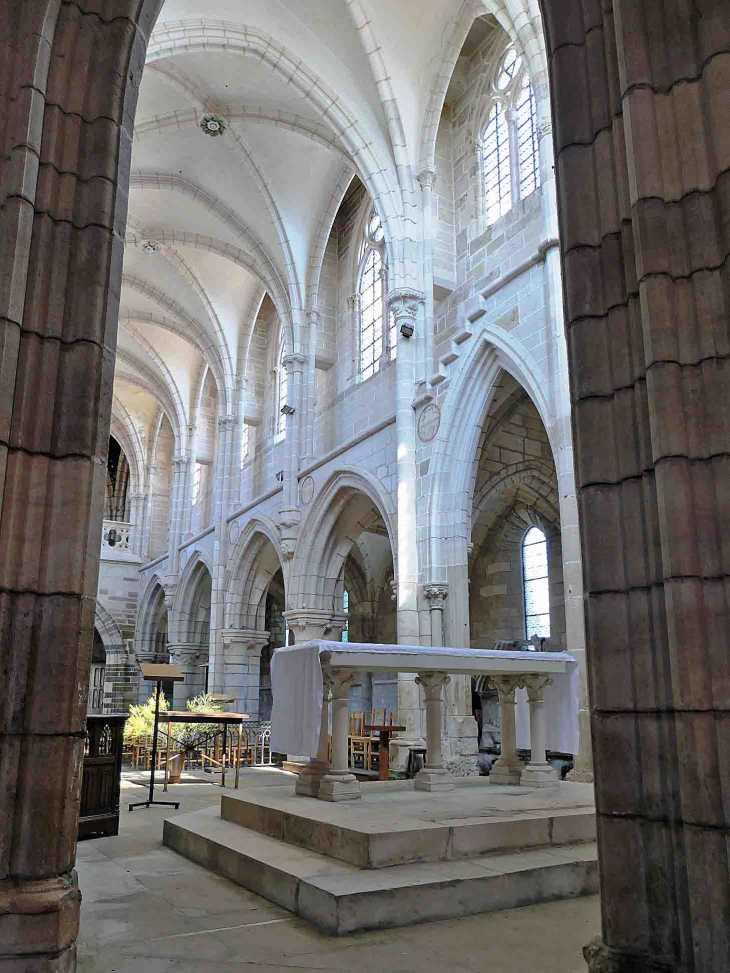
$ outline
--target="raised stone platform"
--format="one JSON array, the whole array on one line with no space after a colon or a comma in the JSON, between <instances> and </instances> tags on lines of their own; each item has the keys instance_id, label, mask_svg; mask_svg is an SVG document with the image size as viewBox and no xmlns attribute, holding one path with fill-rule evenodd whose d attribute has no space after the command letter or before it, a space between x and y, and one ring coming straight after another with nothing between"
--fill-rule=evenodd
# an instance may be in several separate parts
<instances>
[{"instance_id":1,"label":"raised stone platform","mask_svg":"<svg viewBox=\"0 0 730 973\"><path fill-rule=\"evenodd\" d=\"M549 789L487 785L485 778L463 778L453 792L432 795L412 790L412 782L389 782L366 784L361 802L334 804L294 796L292 786L248 788L240 795L223 794L220 812L208 810L180 816L164 824L164 844L297 914L327 932L340 935L366 929L402 926L433 919L451 918L597 892L598 882L592 785L566 782Z\"/></svg>"}]
</instances>

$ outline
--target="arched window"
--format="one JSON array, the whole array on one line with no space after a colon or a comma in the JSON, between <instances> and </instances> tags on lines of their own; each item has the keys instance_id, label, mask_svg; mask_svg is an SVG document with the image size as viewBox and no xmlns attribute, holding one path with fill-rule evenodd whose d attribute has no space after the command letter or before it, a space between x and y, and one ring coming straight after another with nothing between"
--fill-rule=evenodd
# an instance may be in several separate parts
<instances>
[{"instance_id":1,"label":"arched window","mask_svg":"<svg viewBox=\"0 0 730 973\"><path fill-rule=\"evenodd\" d=\"M536 104L533 89L525 65L512 46L505 54L497 71L492 87L494 100L481 135L480 146L483 187L483 209L486 225L490 225L510 210L515 200L526 198L540 186L539 153Z\"/></svg>"},{"instance_id":2,"label":"arched window","mask_svg":"<svg viewBox=\"0 0 730 973\"><path fill-rule=\"evenodd\" d=\"M361 248L358 295L360 313L359 358L361 379L366 380L379 371L383 362L396 357L396 340L394 320L392 314L388 322L385 307L385 300L387 285L387 270L385 262L384 230L379 216L373 206L369 216Z\"/></svg>"},{"instance_id":3,"label":"arched window","mask_svg":"<svg viewBox=\"0 0 730 973\"><path fill-rule=\"evenodd\" d=\"M521 90L516 104L515 115L519 171L519 196L524 199L540 186L539 153L537 131L537 116L536 105L532 86L529 77L525 74L522 79Z\"/></svg>"},{"instance_id":4,"label":"arched window","mask_svg":"<svg viewBox=\"0 0 730 973\"><path fill-rule=\"evenodd\" d=\"M497 101L491 111L483 135L483 154L484 182L487 222L489 226L512 207L509 134L505 106Z\"/></svg>"},{"instance_id":5,"label":"arched window","mask_svg":"<svg viewBox=\"0 0 730 973\"><path fill-rule=\"evenodd\" d=\"M282 331L279 341L278 362L277 372L278 392L277 400L278 406L277 410L278 416L276 426L278 439L284 438L286 434L286 415L281 411L283 406L287 404L288 386L288 380L287 371L283 361L285 352L285 348Z\"/></svg>"},{"instance_id":6,"label":"arched window","mask_svg":"<svg viewBox=\"0 0 730 973\"><path fill-rule=\"evenodd\" d=\"M346 616L349 612L349 593L346 589L343 594L343 612ZM341 642L348 642L349 636L349 621L347 621L342 631L341 636Z\"/></svg>"},{"instance_id":7,"label":"arched window","mask_svg":"<svg viewBox=\"0 0 730 973\"><path fill-rule=\"evenodd\" d=\"M241 433L241 445L240 462L241 468L243 468L249 455L249 438L250 428L247 423L243 422Z\"/></svg>"},{"instance_id":8,"label":"arched window","mask_svg":"<svg viewBox=\"0 0 730 973\"><path fill-rule=\"evenodd\" d=\"M535 635L541 638L548 638L550 633L549 588L546 537L538 527L531 527L524 536L522 548L524 596L525 606L525 632L528 639Z\"/></svg>"}]
</instances>

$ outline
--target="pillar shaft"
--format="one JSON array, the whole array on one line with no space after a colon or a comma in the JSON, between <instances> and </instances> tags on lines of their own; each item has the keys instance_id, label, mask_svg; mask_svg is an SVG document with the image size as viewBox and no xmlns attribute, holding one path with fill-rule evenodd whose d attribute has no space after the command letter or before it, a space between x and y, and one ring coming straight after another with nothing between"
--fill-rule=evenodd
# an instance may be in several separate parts
<instances>
[{"instance_id":1,"label":"pillar shaft","mask_svg":"<svg viewBox=\"0 0 730 973\"><path fill-rule=\"evenodd\" d=\"M516 688L522 683L522 677L518 675L507 675L503 676L491 676L490 680L497 690L499 700L501 728L501 751L500 756L491 769L490 776L490 784L519 784L524 765L517 755L516 745L515 694Z\"/></svg>"},{"instance_id":2,"label":"pillar shaft","mask_svg":"<svg viewBox=\"0 0 730 973\"><path fill-rule=\"evenodd\" d=\"M355 675L352 671L334 669L328 673L332 688L332 765L330 771L322 778L318 793L319 799L335 802L349 800L357 800L361 798L360 785L354 775L349 772L348 759L349 697L349 691L355 680Z\"/></svg>"},{"instance_id":3,"label":"pillar shaft","mask_svg":"<svg viewBox=\"0 0 730 973\"><path fill-rule=\"evenodd\" d=\"M442 721L443 687L450 682L450 677L444 673L429 672L419 674L415 682L424 689L426 704L427 760L424 768L417 774L414 785L417 790L436 791L451 790L454 786L452 778L443 765L442 750Z\"/></svg>"}]
</instances>

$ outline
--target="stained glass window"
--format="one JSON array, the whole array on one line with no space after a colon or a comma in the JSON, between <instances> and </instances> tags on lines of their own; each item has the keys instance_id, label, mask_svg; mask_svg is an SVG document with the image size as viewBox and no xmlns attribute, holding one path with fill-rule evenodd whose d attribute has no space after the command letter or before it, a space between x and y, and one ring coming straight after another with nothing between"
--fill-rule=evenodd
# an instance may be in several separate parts
<instances>
[{"instance_id":1,"label":"stained glass window","mask_svg":"<svg viewBox=\"0 0 730 973\"><path fill-rule=\"evenodd\" d=\"M512 207L511 190L511 176L509 134L505 106L500 102L496 102L491 111L482 137L483 167L487 225L491 225Z\"/></svg>"},{"instance_id":2,"label":"stained glass window","mask_svg":"<svg viewBox=\"0 0 730 973\"><path fill-rule=\"evenodd\" d=\"M286 434L286 416L281 412L281 408L287 404L288 384L288 380L287 371L283 362L285 347L284 349L283 334L280 340L278 364L278 417L277 430L278 438L283 438Z\"/></svg>"},{"instance_id":3,"label":"stained glass window","mask_svg":"<svg viewBox=\"0 0 730 973\"><path fill-rule=\"evenodd\" d=\"M193 470L192 506L195 506L199 502L201 493L202 471L202 465L199 463L195 463Z\"/></svg>"},{"instance_id":4,"label":"stained glass window","mask_svg":"<svg viewBox=\"0 0 730 973\"><path fill-rule=\"evenodd\" d=\"M367 379L379 370L383 351L383 311L382 258L379 250L371 246L368 250L361 278L360 291L361 323L360 346L360 367L362 378Z\"/></svg>"},{"instance_id":5,"label":"stained glass window","mask_svg":"<svg viewBox=\"0 0 730 973\"><path fill-rule=\"evenodd\" d=\"M346 589L343 594L343 613L348 615L349 609L349 593ZM348 634L349 621L345 626L341 634L341 642L348 642L349 632Z\"/></svg>"},{"instance_id":6,"label":"stained glass window","mask_svg":"<svg viewBox=\"0 0 730 973\"><path fill-rule=\"evenodd\" d=\"M525 631L528 639L535 635L541 638L548 638L550 633L549 590L547 554L547 545L544 533L538 527L531 527L525 535L522 547L524 595L525 603Z\"/></svg>"},{"instance_id":7,"label":"stained glass window","mask_svg":"<svg viewBox=\"0 0 730 973\"><path fill-rule=\"evenodd\" d=\"M499 90L503 90L508 87L520 68L522 61L514 48L510 48L505 55L503 62L502 67L497 79L496 86Z\"/></svg>"},{"instance_id":8,"label":"stained glass window","mask_svg":"<svg viewBox=\"0 0 730 973\"><path fill-rule=\"evenodd\" d=\"M526 74L522 81L521 89L515 109L517 142L519 169L519 190L520 198L524 198L539 188L540 182L539 153L537 130L537 113L533 89L528 76Z\"/></svg>"}]
</instances>

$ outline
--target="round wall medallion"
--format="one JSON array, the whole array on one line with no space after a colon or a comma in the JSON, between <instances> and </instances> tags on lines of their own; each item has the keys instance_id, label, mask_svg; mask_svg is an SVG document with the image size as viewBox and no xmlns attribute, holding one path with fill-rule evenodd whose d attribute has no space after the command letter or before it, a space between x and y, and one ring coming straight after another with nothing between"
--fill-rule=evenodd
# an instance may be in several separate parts
<instances>
[{"instance_id":1,"label":"round wall medallion","mask_svg":"<svg viewBox=\"0 0 730 973\"><path fill-rule=\"evenodd\" d=\"M431 442L435 437L440 427L441 413L439 406L433 403L431 403L424 408L418 420L417 429L419 439L425 443Z\"/></svg>"},{"instance_id":2,"label":"round wall medallion","mask_svg":"<svg viewBox=\"0 0 730 973\"><path fill-rule=\"evenodd\" d=\"M315 490L315 485L313 476L309 475L304 477L300 485L300 502L305 505L309 504L313 498Z\"/></svg>"},{"instance_id":3,"label":"round wall medallion","mask_svg":"<svg viewBox=\"0 0 730 973\"><path fill-rule=\"evenodd\" d=\"M239 523L235 521L230 524L229 531L229 540L231 544L235 544L240 536L241 530Z\"/></svg>"}]
</instances>

